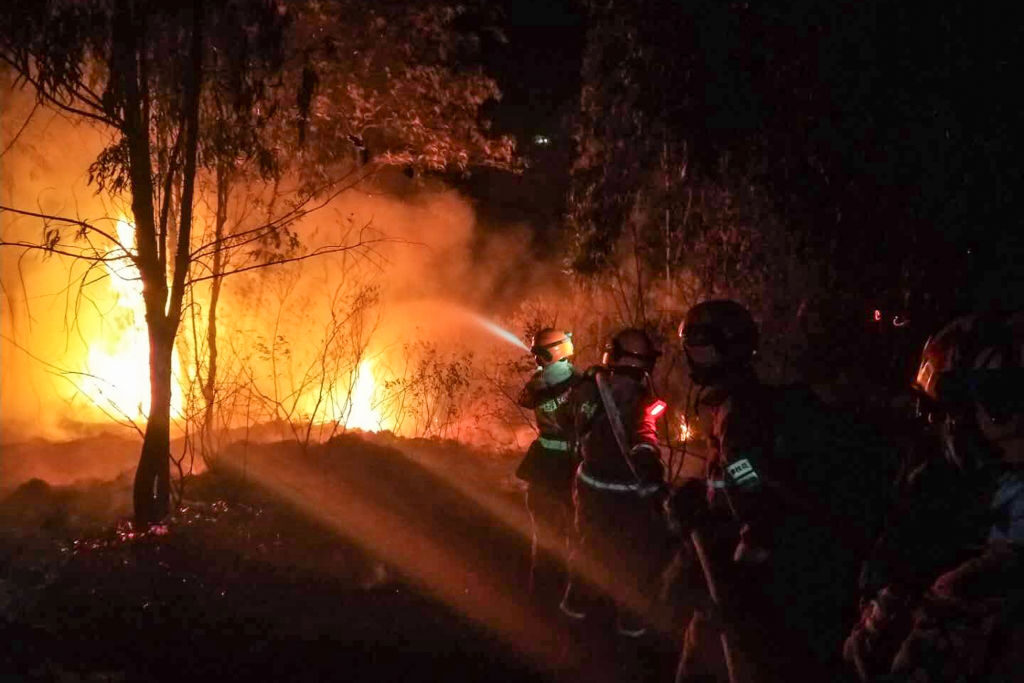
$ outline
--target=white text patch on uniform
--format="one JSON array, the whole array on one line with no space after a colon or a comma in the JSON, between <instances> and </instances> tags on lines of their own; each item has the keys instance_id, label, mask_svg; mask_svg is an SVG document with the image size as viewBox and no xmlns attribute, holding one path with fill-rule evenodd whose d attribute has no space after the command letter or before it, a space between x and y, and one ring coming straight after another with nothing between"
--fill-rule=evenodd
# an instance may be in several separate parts
<instances>
[{"instance_id":1,"label":"white text patch on uniform","mask_svg":"<svg viewBox=\"0 0 1024 683\"><path fill-rule=\"evenodd\" d=\"M559 407L567 401L568 395L566 392L554 398L544 401L539 405L539 409L543 412L555 412Z\"/></svg>"},{"instance_id":2,"label":"white text patch on uniform","mask_svg":"<svg viewBox=\"0 0 1024 683\"><path fill-rule=\"evenodd\" d=\"M752 485L758 480L758 476L748 459L742 459L727 466L726 470L730 477L734 480L737 485L742 486Z\"/></svg>"}]
</instances>

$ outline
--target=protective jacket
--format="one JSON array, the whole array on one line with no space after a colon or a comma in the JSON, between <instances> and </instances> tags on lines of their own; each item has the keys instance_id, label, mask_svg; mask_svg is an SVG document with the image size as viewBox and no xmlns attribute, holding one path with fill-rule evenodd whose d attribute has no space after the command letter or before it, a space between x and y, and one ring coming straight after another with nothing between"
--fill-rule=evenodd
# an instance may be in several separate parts
<instances>
[{"instance_id":1,"label":"protective jacket","mask_svg":"<svg viewBox=\"0 0 1024 683\"><path fill-rule=\"evenodd\" d=\"M642 371L631 368L616 368L611 370L601 367L589 370L572 396L574 448L582 460L578 478L587 486L608 490L636 490L650 493L662 484L663 468L660 461L655 418L646 410L656 399ZM612 398L627 439L625 455L618 442L598 387L598 373Z\"/></svg>"},{"instance_id":2,"label":"protective jacket","mask_svg":"<svg viewBox=\"0 0 1024 683\"><path fill-rule=\"evenodd\" d=\"M760 384L754 376L734 379L729 385L716 386L708 390L701 403L711 409L711 428L708 437L711 457L707 463L708 500L712 510L729 511L740 525L744 541L765 549L770 547L774 523L778 515L779 500L765 486L766 466L768 474L778 476L777 463L773 462L774 438L767 388Z\"/></svg>"},{"instance_id":3,"label":"protective jacket","mask_svg":"<svg viewBox=\"0 0 1024 683\"><path fill-rule=\"evenodd\" d=\"M1024 473L1019 466L989 462L965 471L939 455L921 460L900 483L901 495L862 574L862 589L865 601L861 620L847 640L844 653L865 675L872 671L891 674L894 680L1004 680L993 674L1007 664L1012 653L1005 644L1020 635L1024 594ZM937 454L940 446L935 442L931 446Z\"/></svg>"},{"instance_id":4,"label":"protective jacket","mask_svg":"<svg viewBox=\"0 0 1024 683\"><path fill-rule=\"evenodd\" d=\"M569 400L570 394L581 378L580 373L567 361L559 361L538 370L524 387L518 399L519 404L534 411L539 433L516 472L517 477L535 486L547 488L569 496L572 480L578 461L571 450L569 436L572 426L572 412Z\"/></svg>"},{"instance_id":5,"label":"protective jacket","mask_svg":"<svg viewBox=\"0 0 1024 683\"><path fill-rule=\"evenodd\" d=\"M853 609L857 556L850 544L839 540L842 533L831 514L828 490L836 485L824 471L833 454L793 453L787 444L796 437L777 427L779 388L762 384L752 371L740 373L706 389L701 404L710 409L709 454L706 477L711 529L713 562L721 573L727 620L735 624L746 652L770 678L777 676L783 680L792 673L788 662L799 661L802 668L826 680L840 666L838 651L845 628L843 612Z\"/></svg>"},{"instance_id":6,"label":"protective jacket","mask_svg":"<svg viewBox=\"0 0 1024 683\"><path fill-rule=\"evenodd\" d=\"M572 425L572 418L568 401L570 392L582 376L568 361L561 361L538 370L524 387L517 402L522 406L534 410L538 428L541 445L552 450L568 450L568 435Z\"/></svg>"},{"instance_id":7,"label":"protective jacket","mask_svg":"<svg viewBox=\"0 0 1024 683\"><path fill-rule=\"evenodd\" d=\"M665 560L666 540L661 500L664 491L663 472L655 428L655 418L646 410L655 400L645 373L639 368L620 367L610 368L598 367L590 369L574 391L571 400L574 420L573 447L582 460L576 475L574 494L576 528L581 552L600 563L610 574L614 585L609 589L618 615L618 630L621 635L635 637L644 632L647 615L658 587L658 576ZM591 602L597 597L588 593L585 582L573 581L566 595L566 602ZM610 396L610 402L621 423L623 445L617 438L601 395L602 385Z\"/></svg>"}]
</instances>

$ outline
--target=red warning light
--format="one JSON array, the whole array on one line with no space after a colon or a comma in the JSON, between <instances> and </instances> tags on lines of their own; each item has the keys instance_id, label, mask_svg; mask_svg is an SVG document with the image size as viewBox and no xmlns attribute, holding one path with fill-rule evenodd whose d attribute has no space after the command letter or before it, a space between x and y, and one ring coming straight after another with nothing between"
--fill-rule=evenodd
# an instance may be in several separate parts
<instances>
[{"instance_id":1,"label":"red warning light","mask_svg":"<svg viewBox=\"0 0 1024 683\"><path fill-rule=\"evenodd\" d=\"M879 309L875 309L874 312L873 317L875 322L880 322L882 318L882 313Z\"/></svg>"},{"instance_id":2,"label":"red warning light","mask_svg":"<svg viewBox=\"0 0 1024 683\"><path fill-rule=\"evenodd\" d=\"M655 401L646 408L646 414L651 418L657 418L664 412L667 406L665 402L659 399Z\"/></svg>"}]
</instances>

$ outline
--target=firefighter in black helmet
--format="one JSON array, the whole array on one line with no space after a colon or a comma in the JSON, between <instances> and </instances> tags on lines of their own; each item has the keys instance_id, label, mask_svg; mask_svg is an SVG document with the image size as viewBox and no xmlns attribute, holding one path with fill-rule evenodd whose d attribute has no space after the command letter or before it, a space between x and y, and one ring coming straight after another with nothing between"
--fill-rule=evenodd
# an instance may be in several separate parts
<instances>
[{"instance_id":1,"label":"firefighter in black helmet","mask_svg":"<svg viewBox=\"0 0 1024 683\"><path fill-rule=\"evenodd\" d=\"M786 388L763 385L754 369L760 332L747 308L732 300L710 300L692 307L678 329L692 382L699 387L697 402L702 424L707 424L708 455L705 487L685 486L674 492L667 505L675 528L696 525L706 561L701 568L717 586L719 604L699 607L689 624L677 681L690 681L721 670L717 661L704 659L724 629L728 643L722 648L733 671L756 672L756 681L837 680L832 673L843 669L838 653L843 631L842 610L851 590L841 588L843 562L854 567L847 570L848 582L853 584L856 560L847 560L833 540L832 528L815 517L814 507L829 508L814 499L819 492L804 487L799 462L780 454L775 427L777 403Z\"/></svg>"},{"instance_id":2,"label":"firefighter in black helmet","mask_svg":"<svg viewBox=\"0 0 1024 683\"><path fill-rule=\"evenodd\" d=\"M572 538L572 482L578 461L570 449L568 432L571 426L571 416L568 404L569 393L581 377L572 363L574 348L570 333L553 328L544 328L535 335L531 350L537 363L537 370L523 389L518 400L520 405L534 411L539 435L532 443L516 472L517 477L527 483L526 504L531 518L532 534L529 590L543 600L550 599L553 606L565 590L568 576L567 564Z\"/></svg>"},{"instance_id":3,"label":"firefighter in black helmet","mask_svg":"<svg viewBox=\"0 0 1024 683\"><path fill-rule=\"evenodd\" d=\"M650 375L660 353L646 332L631 327L615 334L606 346L602 364L590 369L572 394L574 447L582 459L575 481L576 522L582 558L595 561L605 573L604 583L579 566L562 603L562 611L572 618L583 619L598 601L585 586L595 579L614 604L618 634L634 639L645 634L664 544L663 520L659 514L664 487L664 468L661 462L655 424L665 405L653 394Z\"/></svg>"},{"instance_id":4,"label":"firefighter in black helmet","mask_svg":"<svg viewBox=\"0 0 1024 683\"><path fill-rule=\"evenodd\" d=\"M701 388L700 404L710 408L713 416L710 440L714 457L708 464L709 498L728 491L728 505L740 523L740 537L734 552L735 561L755 564L765 560L769 553L766 535L770 533L767 523L771 515L762 515L760 493L762 485L758 472L762 460L770 449L771 427L763 410L761 384L754 369L759 336L757 327L746 308L732 300L711 300L694 306L678 328L692 381ZM727 430L729 444L724 443Z\"/></svg>"},{"instance_id":5,"label":"firefighter in black helmet","mask_svg":"<svg viewBox=\"0 0 1024 683\"><path fill-rule=\"evenodd\" d=\"M863 680L948 682L1019 680L1024 664L1024 456L1024 311L967 315L954 320L927 341L911 389L917 394L926 437L924 453L900 481L900 497L862 574L862 616L844 644L844 655Z\"/></svg>"}]
</instances>

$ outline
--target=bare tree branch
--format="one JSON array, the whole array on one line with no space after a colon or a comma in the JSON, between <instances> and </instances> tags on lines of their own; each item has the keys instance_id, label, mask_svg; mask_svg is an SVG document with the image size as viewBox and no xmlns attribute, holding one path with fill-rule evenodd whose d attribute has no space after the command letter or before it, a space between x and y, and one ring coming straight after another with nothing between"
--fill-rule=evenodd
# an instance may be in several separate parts
<instances>
[{"instance_id":1,"label":"bare tree branch","mask_svg":"<svg viewBox=\"0 0 1024 683\"><path fill-rule=\"evenodd\" d=\"M74 381L71 377L84 377L101 382L106 381L87 372L68 370L43 359L36 355L12 338L0 332L0 338L49 370L56 376L63 378L70 383L98 409L114 422L135 429L142 437L142 430L113 400L108 399L111 407L117 410L121 417L114 416L102 405L97 402ZM97 387L101 394L103 388Z\"/></svg>"},{"instance_id":2,"label":"bare tree branch","mask_svg":"<svg viewBox=\"0 0 1024 683\"><path fill-rule=\"evenodd\" d=\"M304 196L287 211L276 218L258 226L226 236L220 241L216 240L201 245L192 251L190 258L201 258L207 250L215 248L219 244L229 244L231 249L261 239L273 231L286 227L326 206L343 193L357 186L372 175L376 170L364 173L350 182L345 182L349 177L356 173L357 169L348 172L342 177L315 188L303 191ZM329 188L334 188L329 194L323 195ZM314 206L308 205L315 200L319 200ZM339 183L347 183L339 187Z\"/></svg>"},{"instance_id":3,"label":"bare tree branch","mask_svg":"<svg viewBox=\"0 0 1024 683\"><path fill-rule=\"evenodd\" d=\"M44 220L44 225L48 222L57 222L80 227L80 232L84 235L90 232L100 235L121 249L125 253L117 258L130 258L134 263L136 258L132 251L122 244L116 236L91 224L87 221L37 212L23 210L8 206L0 205L0 212L7 212ZM6 245L23 246L21 242L13 243L0 241L0 245ZM36 247L45 248L42 244Z\"/></svg>"},{"instance_id":4,"label":"bare tree branch","mask_svg":"<svg viewBox=\"0 0 1024 683\"><path fill-rule=\"evenodd\" d=\"M0 160L14 146L33 118L40 105L39 99L37 99L32 109L26 117L20 128L11 139L0 154Z\"/></svg>"},{"instance_id":5,"label":"bare tree branch","mask_svg":"<svg viewBox=\"0 0 1024 683\"><path fill-rule=\"evenodd\" d=\"M115 263L124 259L124 255L116 256L105 256L91 255L84 252L77 252L67 251L61 248L48 246L30 242L0 240L0 247L13 247L28 250L32 250L65 256L75 259L101 263Z\"/></svg>"},{"instance_id":6,"label":"bare tree branch","mask_svg":"<svg viewBox=\"0 0 1024 683\"><path fill-rule=\"evenodd\" d=\"M90 111L76 107L59 99L49 92L37 79L32 76L26 59L24 64L4 53L0 53L0 59L13 67L18 75L18 79L23 80L33 86L37 94L37 99L46 101L65 112L99 122L112 127L117 127L121 124L120 120L113 118L102 108L77 93L74 96L85 104L96 109L96 111Z\"/></svg>"}]
</instances>

